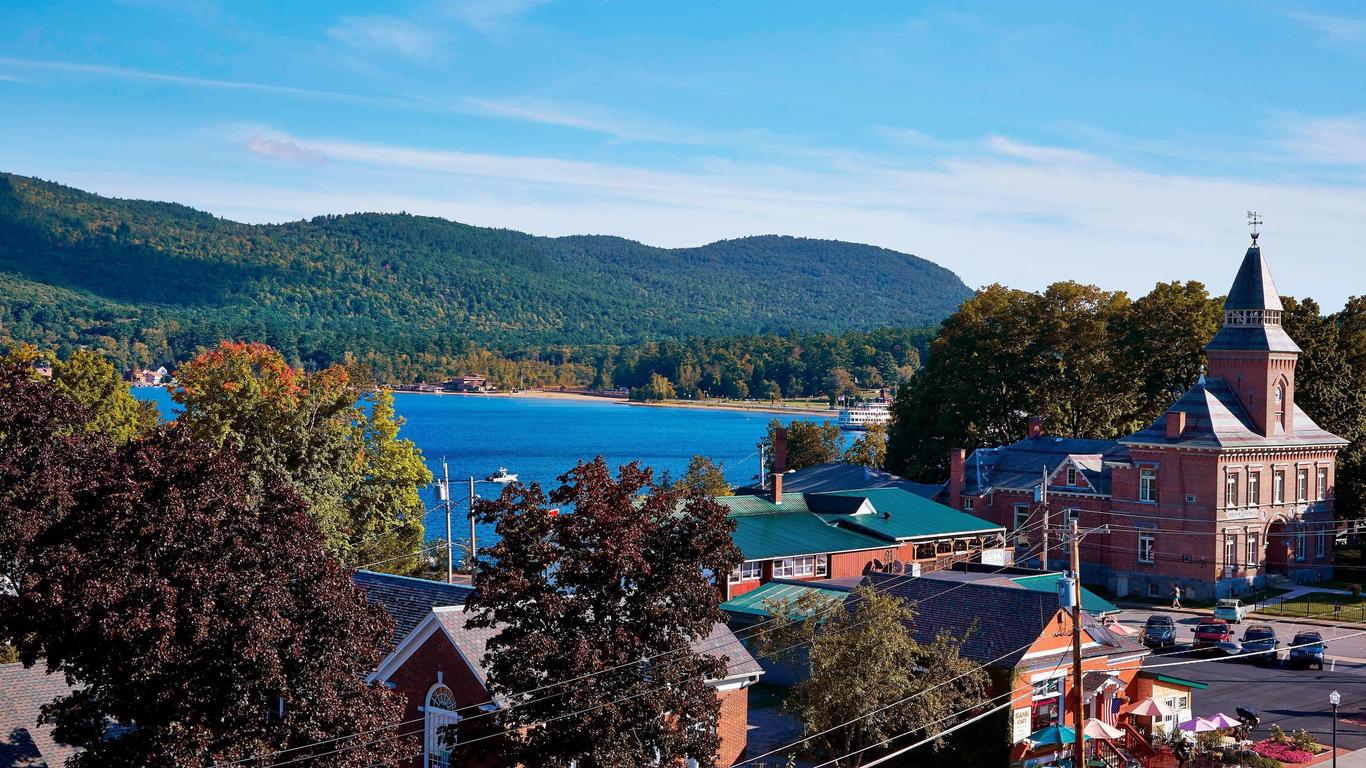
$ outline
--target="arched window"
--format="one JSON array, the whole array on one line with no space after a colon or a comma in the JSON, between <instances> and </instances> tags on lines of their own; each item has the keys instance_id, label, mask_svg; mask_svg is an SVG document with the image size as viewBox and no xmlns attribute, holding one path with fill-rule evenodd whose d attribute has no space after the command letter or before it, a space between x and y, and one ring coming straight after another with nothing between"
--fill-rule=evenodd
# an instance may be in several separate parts
<instances>
[{"instance_id":1,"label":"arched window","mask_svg":"<svg viewBox=\"0 0 1366 768\"><path fill-rule=\"evenodd\" d=\"M425 768L449 768L451 761L451 747L443 742L442 731L443 727L457 724L462 717L456 713L458 706L450 689L442 683L437 683L429 691L424 709L425 725Z\"/></svg>"},{"instance_id":2,"label":"arched window","mask_svg":"<svg viewBox=\"0 0 1366 768\"><path fill-rule=\"evenodd\" d=\"M1284 403L1285 395L1285 385L1279 381L1274 388L1274 392L1275 414L1277 427L1283 432L1285 428L1285 407Z\"/></svg>"}]
</instances>

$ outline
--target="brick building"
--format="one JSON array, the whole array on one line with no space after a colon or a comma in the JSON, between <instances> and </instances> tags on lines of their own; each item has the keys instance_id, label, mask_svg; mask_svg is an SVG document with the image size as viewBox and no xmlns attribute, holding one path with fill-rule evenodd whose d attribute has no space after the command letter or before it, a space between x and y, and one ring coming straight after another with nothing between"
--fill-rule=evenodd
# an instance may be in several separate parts
<instances>
[{"instance_id":1,"label":"brick building","mask_svg":"<svg viewBox=\"0 0 1366 768\"><path fill-rule=\"evenodd\" d=\"M731 536L745 560L720 586L723 602L752 590L776 578L806 580L858 577L874 569L886 569L894 573L933 571L958 561L982 559L1006 566L1005 531L1001 526L948 507L899 487L887 487L819 493L784 493L782 475L775 475L771 494L716 497L716 501L726 507L737 528Z\"/></svg>"},{"instance_id":2,"label":"brick building","mask_svg":"<svg viewBox=\"0 0 1366 768\"><path fill-rule=\"evenodd\" d=\"M1332 576L1333 494L1336 453L1348 443L1320 428L1295 402L1295 369L1300 350L1281 326L1282 306L1268 267L1254 236L1225 302L1225 323L1206 347L1208 371L1153 424L1118 441L1074 440L1046 435L1039 420L1031 420L1028 437L1010 445L953 453L947 503L1015 530L1048 514L1054 527L1075 516L1083 527L1111 525L1110 535L1089 537L1082 545L1082 574L1087 583L1105 584L1117 594L1168 595L1175 585L1200 598L1244 593L1278 574L1303 583ZM1060 547L1053 546L1051 566L1066 559Z\"/></svg>"}]
</instances>

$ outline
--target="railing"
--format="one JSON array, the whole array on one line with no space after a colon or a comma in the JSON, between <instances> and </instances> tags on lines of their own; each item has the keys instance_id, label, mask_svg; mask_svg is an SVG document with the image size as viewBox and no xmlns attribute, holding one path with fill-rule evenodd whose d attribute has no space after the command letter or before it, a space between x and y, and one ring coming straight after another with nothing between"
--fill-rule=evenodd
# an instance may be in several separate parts
<instances>
[{"instance_id":1,"label":"railing","mask_svg":"<svg viewBox=\"0 0 1366 768\"><path fill-rule=\"evenodd\" d=\"M1131 723L1125 722L1122 727L1124 731L1124 749L1145 765L1158 751L1140 732L1135 729Z\"/></svg>"},{"instance_id":2,"label":"railing","mask_svg":"<svg viewBox=\"0 0 1366 768\"><path fill-rule=\"evenodd\" d=\"M1095 749L1095 757L1105 764L1109 768L1126 768L1131 761L1130 757L1119 749L1114 743L1107 739L1098 739L1092 742Z\"/></svg>"}]
</instances>

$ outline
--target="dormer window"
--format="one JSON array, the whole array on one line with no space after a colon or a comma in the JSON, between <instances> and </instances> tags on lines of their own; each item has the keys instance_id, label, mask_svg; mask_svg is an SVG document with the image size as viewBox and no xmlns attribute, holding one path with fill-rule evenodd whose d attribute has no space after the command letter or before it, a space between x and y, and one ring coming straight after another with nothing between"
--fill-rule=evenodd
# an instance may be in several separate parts
<instances>
[{"instance_id":1,"label":"dormer window","mask_svg":"<svg viewBox=\"0 0 1366 768\"><path fill-rule=\"evenodd\" d=\"M1073 466L1066 469L1066 485L1070 487L1077 487L1077 471Z\"/></svg>"}]
</instances>

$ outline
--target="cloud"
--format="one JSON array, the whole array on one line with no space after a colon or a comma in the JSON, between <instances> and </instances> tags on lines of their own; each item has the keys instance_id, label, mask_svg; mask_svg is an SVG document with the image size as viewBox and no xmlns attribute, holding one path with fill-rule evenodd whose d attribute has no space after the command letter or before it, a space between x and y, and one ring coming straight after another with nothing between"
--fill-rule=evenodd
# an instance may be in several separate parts
<instances>
[{"instance_id":1,"label":"cloud","mask_svg":"<svg viewBox=\"0 0 1366 768\"><path fill-rule=\"evenodd\" d=\"M325 157L320 153L302 148L293 141L272 138L258 134L248 138L245 143L246 149L256 155L273 159L306 164L318 164L324 161Z\"/></svg>"},{"instance_id":2,"label":"cloud","mask_svg":"<svg viewBox=\"0 0 1366 768\"><path fill-rule=\"evenodd\" d=\"M481 33L488 34L494 33L509 23L518 19L537 7L546 4L550 0L458 0L449 7L450 13L458 19Z\"/></svg>"},{"instance_id":3,"label":"cloud","mask_svg":"<svg viewBox=\"0 0 1366 768\"><path fill-rule=\"evenodd\" d=\"M1342 165L1366 167L1366 116L1330 117L1314 117L1295 116L1286 121L1282 146L1296 158L1303 161L1328 165Z\"/></svg>"},{"instance_id":4,"label":"cloud","mask_svg":"<svg viewBox=\"0 0 1366 768\"><path fill-rule=\"evenodd\" d=\"M470 111L482 115L526 122L570 128L603 134L620 139L679 144L711 144L715 138L701 132L682 130L668 126L646 124L590 106L553 103L535 100L506 98L502 99L470 98L462 102Z\"/></svg>"},{"instance_id":5,"label":"cloud","mask_svg":"<svg viewBox=\"0 0 1366 768\"><path fill-rule=\"evenodd\" d=\"M1366 19L1344 16L1297 12L1287 12L1287 16L1326 38L1330 43L1350 45L1366 45Z\"/></svg>"},{"instance_id":6,"label":"cloud","mask_svg":"<svg viewBox=\"0 0 1366 768\"><path fill-rule=\"evenodd\" d=\"M439 38L431 29L406 20L391 16L376 15L372 16L350 16L341 18L336 25L327 30L327 35L333 39L358 50L385 53L395 53L409 58L424 59L433 57L439 50Z\"/></svg>"}]
</instances>

